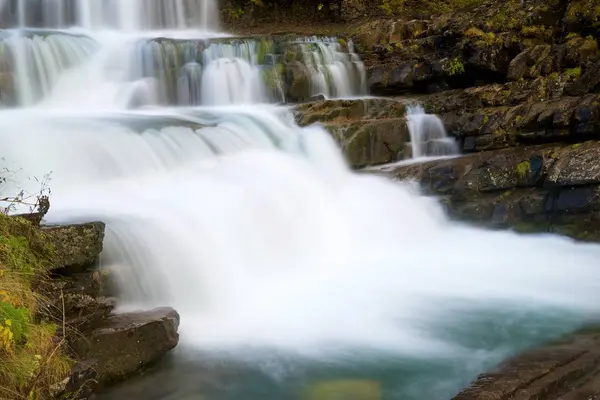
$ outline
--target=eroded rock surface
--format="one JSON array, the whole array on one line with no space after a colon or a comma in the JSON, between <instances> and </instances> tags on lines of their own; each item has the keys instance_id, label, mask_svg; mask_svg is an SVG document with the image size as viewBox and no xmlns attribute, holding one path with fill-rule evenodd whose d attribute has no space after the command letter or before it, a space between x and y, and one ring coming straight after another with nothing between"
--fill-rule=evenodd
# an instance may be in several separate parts
<instances>
[{"instance_id":1,"label":"eroded rock surface","mask_svg":"<svg viewBox=\"0 0 600 400\"><path fill-rule=\"evenodd\" d=\"M84 269L94 264L102 250L105 225L101 222L92 222L92 223L58 226L45 226L42 228L48 240L53 246L55 250L54 268L60 268L73 270Z\"/></svg>"},{"instance_id":2,"label":"eroded rock surface","mask_svg":"<svg viewBox=\"0 0 600 400\"><path fill-rule=\"evenodd\" d=\"M384 171L396 180L417 180L426 194L438 196L452 217L496 227L509 227L524 232L555 232L585 240L600 241L600 175L597 170L600 159L596 157L600 147L600 141L591 141L572 145L544 145L521 147L471 154L452 159L432 161L419 164L396 166Z\"/></svg>"},{"instance_id":3,"label":"eroded rock surface","mask_svg":"<svg viewBox=\"0 0 600 400\"><path fill-rule=\"evenodd\" d=\"M600 398L600 334L595 330L575 334L557 343L548 345L525 353L504 363L494 370L480 376L468 387L451 400L509 400L594 400Z\"/></svg>"},{"instance_id":4,"label":"eroded rock surface","mask_svg":"<svg viewBox=\"0 0 600 400\"><path fill-rule=\"evenodd\" d=\"M149 311L128 313L110 316L103 325L90 334L73 343L73 348L79 359L96 361L96 380L102 385L121 380L156 361L166 353L177 345L179 337L177 331L179 324L179 314L171 308L160 308Z\"/></svg>"},{"instance_id":5,"label":"eroded rock surface","mask_svg":"<svg viewBox=\"0 0 600 400\"><path fill-rule=\"evenodd\" d=\"M334 138L341 147L350 165L355 168L390 163L405 158L405 144L410 142L410 136L405 118L405 103L393 99L375 98L352 100L325 100L306 103L296 106L294 111L299 124L304 126L316 123L320 124L331 133Z\"/></svg>"}]
</instances>

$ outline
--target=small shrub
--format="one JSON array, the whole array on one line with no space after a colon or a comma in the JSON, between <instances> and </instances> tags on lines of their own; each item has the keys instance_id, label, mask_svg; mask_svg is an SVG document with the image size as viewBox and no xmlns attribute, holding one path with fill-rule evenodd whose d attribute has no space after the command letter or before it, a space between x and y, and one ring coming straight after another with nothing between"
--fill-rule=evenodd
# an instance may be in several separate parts
<instances>
[{"instance_id":1,"label":"small shrub","mask_svg":"<svg viewBox=\"0 0 600 400\"><path fill-rule=\"evenodd\" d=\"M580 67L576 67L576 68L567 69L565 73L565 77L572 80L579 78L581 75L581 69Z\"/></svg>"},{"instance_id":2,"label":"small shrub","mask_svg":"<svg viewBox=\"0 0 600 400\"><path fill-rule=\"evenodd\" d=\"M463 63L461 59L457 57L456 57L452 59L451 59L448 65L448 72L450 76L460 75L465 73L465 68Z\"/></svg>"}]
</instances>

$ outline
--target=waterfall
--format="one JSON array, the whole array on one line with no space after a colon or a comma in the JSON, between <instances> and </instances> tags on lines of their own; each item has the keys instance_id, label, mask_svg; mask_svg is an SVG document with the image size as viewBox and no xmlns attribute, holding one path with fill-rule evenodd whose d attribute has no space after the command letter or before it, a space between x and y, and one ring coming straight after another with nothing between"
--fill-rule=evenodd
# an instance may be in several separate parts
<instances>
[{"instance_id":1,"label":"waterfall","mask_svg":"<svg viewBox=\"0 0 600 400\"><path fill-rule=\"evenodd\" d=\"M0 54L5 56L3 70L10 78L11 84L3 91L4 105L18 104L25 106L31 105L50 94L54 87L65 72L67 70L89 59L96 50L96 45L94 41L86 37L75 36L67 34L56 34L45 36L36 35L26 36L15 33L7 38L0 39Z\"/></svg>"},{"instance_id":2,"label":"waterfall","mask_svg":"<svg viewBox=\"0 0 600 400\"><path fill-rule=\"evenodd\" d=\"M450 156L459 154L458 146L455 140L447 135L443 122L434 114L426 114L422 105L416 105L407 107L407 121L411 138L412 158Z\"/></svg>"},{"instance_id":3,"label":"waterfall","mask_svg":"<svg viewBox=\"0 0 600 400\"><path fill-rule=\"evenodd\" d=\"M89 30L114 29L130 32L134 32L142 30L176 30L187 29L214 30L218 28L218 12L216 0L57 0L17 0L5 2L0 9L4 28L41 28L62 29L72 27L79 27Z\"/></svg>"},{"instance_id":4,"label":"waterfall","mask_svg":"<svg viewBox=\"0 0 600 400\"><path fill-rule=\"evenodd\" d=\"M421 197L413 186L351 171L331 136L321 126L299 127L288 107L273 104L307 99L315 94L346 98L366 94L365 70L351 42L329 37L234 37L216 31L216 0L22 0L0 2L0 22L9 29L0 35L0 89L0 145L5 169L16 172L0 190L6 196L22 189L35 192L35 178L51 173L52 205L45 223L102 220L108 225L100 266L112 269L121 289L119 311L169 305L181 313L181 352L175 354L175 362L189 356L192 366L210 359L231 361L238 398L295 398L306 376L366 376L392 385L391 394L407 400L444 399L479 372L517 350L564 333L595 313L600 298L597 265L600 249L561 238L486 231L450 222L435 199ZM456 153L439 120L417 108L408 112L415 157ZM170 383L176 399L184 386L198 384L200 373L184 382ZM251 368L251 383L235 369ZM230 381L213 398L227 398ZM277 385L264 387L260 378Z\"/></svg>"}]
</instances>

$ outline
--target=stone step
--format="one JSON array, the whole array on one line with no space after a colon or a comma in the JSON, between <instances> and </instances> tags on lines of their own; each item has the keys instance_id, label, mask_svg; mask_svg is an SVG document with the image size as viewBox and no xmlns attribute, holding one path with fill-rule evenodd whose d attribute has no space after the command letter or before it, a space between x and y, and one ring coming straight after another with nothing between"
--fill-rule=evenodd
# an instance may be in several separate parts
<instances>
[{"instance_id":1,"label":"stone step","mask_svg":"<svg viewBox=\"0 0 600 400\"><path fill-rule=\"evenodd\" d=\"M71 345L79 360L93 360L96 382L100 387L123 379L153 363L178 344L179 336L177 332L179 325L179 314L171 308L160 308L152 310L120 314L109 317L102 326L93 331L90 335L81 338Z\"/></svg>"}]
</instances>

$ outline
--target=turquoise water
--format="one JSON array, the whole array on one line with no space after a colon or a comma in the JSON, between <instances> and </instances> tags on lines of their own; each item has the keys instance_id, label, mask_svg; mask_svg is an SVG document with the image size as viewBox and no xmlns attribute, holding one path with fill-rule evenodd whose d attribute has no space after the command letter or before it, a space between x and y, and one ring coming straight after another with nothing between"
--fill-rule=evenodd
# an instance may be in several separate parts
<instances>
[{"instance_id":1,"label":"turquoise water","mask_svg":"<svg viewBox=\"0 0 600 400\"><path fill-rule=\"evenodd\" d=\"M457 345L453 355L444 357L428 356L419 357L388 354L367 349L339 348L335 357L309 358L270 349L257 349L239 348L224 352L198 351L183 343L165 359L142 376L108 390L99 396L100 400L119 399L177 400L207 399L222 400L313 400L374 400L378 399L435 400L449 399L467 385L480 373L489 369L512 354L556 338L581 326L582 316L557 310L533 310L524 306L517 309L483 310L441 318L434 336ZM326 385L330 388L328 394L323 394Z\"/></svg>"}]
</instances>

